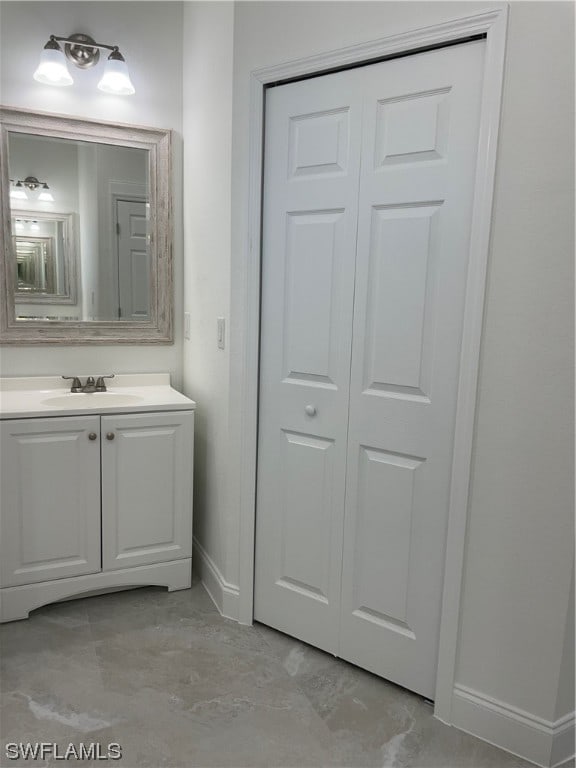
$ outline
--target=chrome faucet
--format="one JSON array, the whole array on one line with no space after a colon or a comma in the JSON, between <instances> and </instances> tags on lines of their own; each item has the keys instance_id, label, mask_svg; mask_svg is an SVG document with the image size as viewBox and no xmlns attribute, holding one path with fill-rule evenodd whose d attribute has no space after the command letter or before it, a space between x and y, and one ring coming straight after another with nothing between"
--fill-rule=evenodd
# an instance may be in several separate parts
<instances>
[{"instance_id":1,"label":"chrome faucet","mask_svg":"<svg viewBox=\"0 0 576 768\"><path fill-rule=\"evenodd\" d=\"M88 377L84 386L78 376L62 376L63 379L68 380L72 380L71 393L83 393L106 392L107 390L104 379L110 378L114 378L114 374L97 377L96 382L93 376Z\"/></svg>"},{"instance_id":2,"label":"chrome faucet","mask_svg":"<svg viewBox=\"0 0 576 768\"><path fill-rule=\"evenodd\" d=\"M90 376L87 379L85 384L83 388L82 387L82 392L87 393L93 393L97 391L96 388L94 377Z\"/></svg>"}]
</instances>

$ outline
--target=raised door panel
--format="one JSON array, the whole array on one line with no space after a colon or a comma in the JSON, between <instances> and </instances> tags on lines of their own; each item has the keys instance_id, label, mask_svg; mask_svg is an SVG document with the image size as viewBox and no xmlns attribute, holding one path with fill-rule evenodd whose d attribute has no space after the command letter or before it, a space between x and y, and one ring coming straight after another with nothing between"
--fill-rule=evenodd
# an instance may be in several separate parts
<instances>
[{"instance_id":1,"label":"raised door panel","mask_svg":"<svg viewBox=\"0 0 576 768\"><path fill-rule=\"evenodd\" d=\"M102 417L102 511L103 569L108 570L173 560L191 556L192 536L193 412L168 413L136 414Z\"/></svg>"},{"instance_id":2,"label":"raised door panel","mask_svg":"<svg viewBox=\"0 0 576 768\"><path fill-rule=\"evenodd\" d=\"M276 564L276 585L327 604L330 587L330 576L333 554L330 546L331 538L325 534L330 531L333 506L334 468L334 441L283 431L281 453L283 471L281 476L282 490L280 495L282 506L279 512L281 519L280 556Z\"/></svg>"},{"instance_id":3,"label":"raised door panel","mask_svg":"<svg viewBox=\"0 0 576 768\"><path fill-rule=\"evenodd\" d=\"M0 535L1 583L3 587L33 583L98 572L100 568L100 418L96 416L5 421L0 424L1 444Z\"/></svg>"},{"instance_id":4,"label":"raised door panel","mask_svg":"<svg viewBox=\"0 0 576 768\"><path fill-rule=\"evenodd\" d=\"M411 545L415 483L419 476L418 470L425 463L421 459L360 446L357 485L354 489L356 500L356 520L355 539L352 545L354 549L354 615L413 637L408 610L408 582L411 566Z\"/></svg>"},{"instance_id":5,"label":"raised door panel","mask_svg":"<svg viewBox=\"0 0 576 768\"><path fill-rule=\"evenodd\" d=\"M362 103L353 72L345 72L315 81L280 86L267 93L262 283L260 395L259 414L255 592L255 618L327 650L336 652L338 633L347 422L354 283L354 269Z\"/></svg>"},{"instance_id":6,"label":"raised door panel","mask_svg":"<svg viewBox=\"0 0 576 768\"><path fill-rule=\"evenodd\" d=\"M435 204L373 207L370 226L366 304L366 319L363 354L365 371L364 386L371 394L384 393L389 396L395 394L427 399L430 379L431 345L434 315L435 279L438 244L436 218L441 203Z\"/></svg>"},{"instance_id":7,"label":"raised door panel","mask_svg":"<svg viewBox=\"0 0 576 768\"><path fill-rule=\"evenodd\" d=\"M338 363L338 324L335 320L334 314L341 289L339 275L342 268L342 250L338 248L338 241L345 229L344 210L289 213L287 219L287 233L285 249L284 300L284 333L281 342L284 354L284 378L286 382L322 384L329 387L336 387L339 376Z\"/></svg>"}]
</instances>

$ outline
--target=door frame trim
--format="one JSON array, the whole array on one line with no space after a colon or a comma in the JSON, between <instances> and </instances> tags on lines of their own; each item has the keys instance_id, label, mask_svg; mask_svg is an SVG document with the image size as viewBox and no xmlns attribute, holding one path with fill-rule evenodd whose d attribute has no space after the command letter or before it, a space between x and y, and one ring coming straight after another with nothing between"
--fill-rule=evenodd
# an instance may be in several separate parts
<instances>
[{"instance_id":1,"label":"door frame trim","mask_svg":"<svg viewBox=\"0 0 576 768\"><path fill-rule=\"evenodd\" d=\"M415 29L369 42L260 69L251 72L250 87L248 238L240 258L245 276L245 290L239 305L243 342L237 365L241 385L240 492L239 591L238 620L249 625L253 620L259 364L262 188L264 125L264 92L267 85L304 76L319 75L335 69L365 63L430 46L438 46L481 34L486 35L486 51L470 249L459 378L447 533L435 704L435 716L449 724L452 720L451 710L457 658L470 477L484 304L503 82L508 14L508 3L499 3L486 11L432 26ZM238 388L234 405L238 407Z\"/></svg>"}]
</instances>

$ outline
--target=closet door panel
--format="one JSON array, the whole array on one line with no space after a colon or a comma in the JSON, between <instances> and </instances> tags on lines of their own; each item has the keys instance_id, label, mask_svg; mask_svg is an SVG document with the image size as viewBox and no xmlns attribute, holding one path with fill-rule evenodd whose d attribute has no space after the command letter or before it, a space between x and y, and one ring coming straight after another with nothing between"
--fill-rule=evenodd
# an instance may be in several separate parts
<instances>
[{"instance_id":1,"label":"closet door panel","mask_svg":"<svg viewBox=\"0 0 576 768\"><path fill-rule=\"evenodd\" d=\"M452 449L478 134L484 43L480 41L373 65L366 70L351 381L348 462L343 558L340 656L428 697L434 696Z\"/></svg>"},{"instance_id":2,"label":"closet door panel","mask_svg":"<svg viewBox=\"0 0 576 768\"><path fill-rule=\"evenodd\" d=\"M255 618L331 652L337 652L340 599L342 539L356 237L362 101L356 72L348 72L271 89L267 94L264 199L261 328L261 350L255 592Z\"/></svg>"}]
</instances>

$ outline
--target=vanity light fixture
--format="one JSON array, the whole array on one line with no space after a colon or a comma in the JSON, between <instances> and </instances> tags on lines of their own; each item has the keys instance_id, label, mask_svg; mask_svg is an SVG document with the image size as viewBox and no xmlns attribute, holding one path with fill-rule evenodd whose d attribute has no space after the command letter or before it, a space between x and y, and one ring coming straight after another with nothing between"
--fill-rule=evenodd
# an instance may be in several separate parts
<instances>
[{"instance_id":1,"label":"vanity light fixture","mask_svg":"<svg viewBox=\"0 0 576 768\"><path fill-rule=\"evenodd\" d=\"M34 193L38 188L42 188L37 199L41 202L54 202L54 198L47 183L39 181L35 176L29 176L24 179L14 182L14 180L10 180L13 185L14 185L10 192L10 197L13 199L28 200L28 195L25 189L27 189Z\"/></svg>"},{"instance_id":2,"label":"vanity light fixture","mask_svg":"<svg viewBox=\"0 0 576 768\"><path fill-rule=\"evenodd\" d=\"M68 37L51 35L42 52L40 63L34 74L34 79L45 84L60 86L72 85L73 81L66 64L66 58L80 69L88 69L98 63L101 49L110 51L102 77L98 84L99 90L116 95L130 95L135 93L124 58L120 52L118 46L96 43L90 36L76 33ZM59 43L64 43L64 51Z\"/></svg>"}]
</instances>

